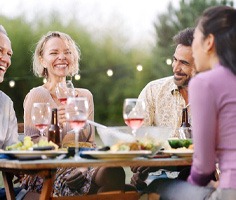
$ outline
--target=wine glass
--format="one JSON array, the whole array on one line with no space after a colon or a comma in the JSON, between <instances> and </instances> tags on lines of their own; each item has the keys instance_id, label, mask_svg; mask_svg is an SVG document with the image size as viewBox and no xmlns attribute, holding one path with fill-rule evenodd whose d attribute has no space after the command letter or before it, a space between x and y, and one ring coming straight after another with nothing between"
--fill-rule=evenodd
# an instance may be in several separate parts
<instances>
[{"instance_id":1,"label":"wine glass","mask_svg":"<svg viewBox=\"0 0 236 200\"><path fill-rule=\"evenodd\" d=\"M67 80L66 82L59 82L56 87L55 89L56 95L58 99L61 103L61 104L65 105L67 101L67 98L70 97L74 97L75 95L75 90L73 84L71 80Z\"/></svg>"},{"instance_id":2,"label":"wine glass","mask_svg":"<svg viewBox=\"0 0 236 200\"><path fill-rule=\"evenodd\" d=\"M31 115L32 121L35 126L40 132L41 139L46 140L46 137L44 137L44 131L46 130L50 123L51 117L51 111L50 104L48 103L33 103L33 106L31 111Z\"/></svg>"},{"instance_id":3,"label":"wine glass","mask_svg":"<svg viewBox=\"0 0 236 200\"><path fill-rule=\"evenodd\" d=\"M135 98L128 98L124 100L123 109L123 117L126 124L132 129L132 133L135 138L137 129L141 127L144 121L145 111L145 104L144 100Z\"/></svg>"},{"instance_id":4,"label":"wine glass","mask_svg":"<svg viewBox=\"0 0 236 200\"><path fill-rule=\"evenodd\" d=\"M179 130L179 138L182 139L192 139L192 128L190 127L180 127Z\"/></svg>"},{"instance_id":5,"label":"wine glass","mask_svg":"<svg viewBox=\"0 0 236 200\"><path fill-rule=\"evenodd\" d=\"M75 134L75 157L74 155L75 160L81 159L78 153L79 147L78 148L79 133L81 129L85 126L87 120L88 114L88 102L87 98L83 97L69 97L67 100L67 102L65 110L66 119L67 121L73 129Z\"/></svg>"}]
</instances>

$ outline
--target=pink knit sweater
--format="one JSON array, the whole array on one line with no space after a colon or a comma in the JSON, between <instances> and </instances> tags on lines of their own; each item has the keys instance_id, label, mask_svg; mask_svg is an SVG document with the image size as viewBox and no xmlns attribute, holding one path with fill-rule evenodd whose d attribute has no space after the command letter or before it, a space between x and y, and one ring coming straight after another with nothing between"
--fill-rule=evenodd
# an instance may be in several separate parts
<instances>
[{"instance_id":1,"label":"pink knit sweater","mask_svg":"<svg viewBox=\"0 0 236 200\"><path fill-rule=\"evenodd\" d=\"M51 108L57 108L58 106L52 97L50 93L45 87L41 86L40 86L30 90L30 91L26 96L24 102L24 125L25 135L29 136L34 140L32 141L37 141L40 136L40 133L38 129L36 129L31 119L31 110L33 103L37 102L46 103L50 103ZM89 114L88 119L90 120L94 120L94 108L93 97L90 91L86 89L80 88L76 88L76 91L79 97L87 97L89 104ZM80 134L80 141L86 142L88 141L93 143L95 138L94 133L94 128L87 124ZM63 128L62 135L63 139L67 134L68 138L74 138L74 134L72 132L71 137L70 137L68 133L72 129L68 126L64 126ZM47 136L47 131L45 131L45 132Z\"/></svg>"}]
</instances>

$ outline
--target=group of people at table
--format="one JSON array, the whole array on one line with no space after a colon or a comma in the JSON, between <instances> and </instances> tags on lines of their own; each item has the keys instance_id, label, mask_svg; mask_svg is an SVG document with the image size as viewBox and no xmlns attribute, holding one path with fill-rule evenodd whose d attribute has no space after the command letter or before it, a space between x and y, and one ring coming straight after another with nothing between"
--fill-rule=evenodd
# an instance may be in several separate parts
<instances>
[{"instance_id":1,"label":"group of people at table","mask_svg":"<svg viewBox=\"0 0 236 200\"><path fill-rule=\"evenodd\" d=\"M236 138L236 54L236 9L226 6L218 6L206 9L198 20L195 28L186 28L173 37L176 47L173 57L173 76L155 80L147 84L138 97L144 99L146 106L145 120L144 124L148 126L166 126L176 128L180 126L181 114L182 108L190 104L188 108L192 126L194 149L193 160L191 169L186 180L163 178L157 178L148 185L144 182L153 169L143 166L131 168L133 175L131 182L134 188L142 189L145 193L158 193L161 199L211 199L232 200L236 198L236 148L235 144ZM33 57L33 71L36 76L46 78L47 82L43 85L32 89L25 98L24 105L24 132L36 142L40 136L39 132L32 123L30 113L32 106L34 102L48 102L52 108L57 108L59 123L62 129L63 141L73 140L74 136L65 124L65 106L60 103L55 94L55 88L58 83L66 80L66 76L72 76L78 73L80 56L80 50L68 34L56 31L44 34L37 44ZM122 167L75 168L58 169L56 174L53 193L58 196L65 196L84 195L116 190L125 190L129 187L125 184L125 173ZM17 130L17 121L13 107L13 103L7 95L0 91L1 104L0 123L1 134L0 139L0 148L4 149L7 146L17 142L18 135ZM11 63L12 52L11 43L3 26L0 26L0 82L2 82L6 71ZM21 180L21 187L38 193L42 190L43 179L38 176L25 175ZM89 104L89 114L88 119L94 120L94 111L93 96L89 90L76 87L76 96L87 97ZM90 142L95 145L94 127L87 124L80 134L79 141ZM220 176L217 182L213 181L214 174L217 162L219 164Z\"/></svg>"}]
</instances>

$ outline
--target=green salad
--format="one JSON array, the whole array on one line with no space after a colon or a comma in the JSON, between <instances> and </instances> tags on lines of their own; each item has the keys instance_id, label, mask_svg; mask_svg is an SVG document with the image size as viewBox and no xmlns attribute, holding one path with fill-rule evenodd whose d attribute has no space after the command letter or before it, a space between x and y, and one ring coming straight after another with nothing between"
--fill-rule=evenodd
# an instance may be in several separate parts
<instances>
[{"instance_id":1,"label":"green salad","mask_svg":"<svg viewBox=\"0 0 236 200\"><path fill-rule=\"evenodd\" d=\"M169 139L168 141L170 146L172 147L170 148L176 148L174 149L179 148L184 148L182 147L188 148L192 143L193 145L192 139L184 139L172 138L174 139Z\"/></svg>"}]
</instances>

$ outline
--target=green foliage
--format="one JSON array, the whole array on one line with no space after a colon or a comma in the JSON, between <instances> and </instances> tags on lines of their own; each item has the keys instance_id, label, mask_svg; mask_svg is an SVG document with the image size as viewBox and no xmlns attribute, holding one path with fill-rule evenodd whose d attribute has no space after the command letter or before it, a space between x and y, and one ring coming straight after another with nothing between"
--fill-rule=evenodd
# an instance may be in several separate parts
<instances>
[{"instance_id":1,"label":"green foliage","mask_svg":"<svg viewBox=\"0 0 236 200\"><path fill-rule=\"evenodd\" d=\"M72 13L71 18L65 21L63 16L55 10L47 15L43 13L36 13L35 17L32 22L26 21L24 14L15 18L9 18L0 15L0 21L6 29L11 40L14 53L12 60L12 64L5 76L4 82L0 84L0 89L10 96L14 102L17 117L19 122L23 122L23 102L26 95L32 88L42 84L42 78L35 77L32 72L32 57L36 43L42 35L50 31L60 31L68 33L75 41L78 45L81 51L80 72L81 78L79 81L73 80L75 86L89 89L93 93L95 108L95 120L106 125L124 125L122 114L122 107L124 98L133 97L137 97L142 89L149 81L169 75L172 75L172 68L166 64L166 59L172 57L175 48L172 43L172 37L179 31L190 26L194 26L196 20L203 10L210 5L225 4L230 4L230 1L204 0L180 0L179 8L175 8L170 4L167 12L157 16L156 22L153 24L156 31L156 45L151 53L147 52L140 47L131 49L127 47L127 40L120 29L121 25L116 23L112 24L110 28L104 30L102 36L96 31L91 35L84 26L79 23L75 16L76 13ZM14 88L10 88L8 84L10 80L15 80L16 84ZM143 65L143 71L139 72L135 69L137 64ZM108 69L113 70L113 76L109 77L106 75Z\"/></svg>"},{"instance_id":2,"label":"green foliage","mask_svg":"<svg viewBox=\"0 0 236 200\"><path fill-rule=\"evenodd\" d=\"M154 65L156 70L153 70L157 77L167 76L172 74L172 68L167 66L165 62L167 58L171 58L173 54L175 47L173 46L173 42L172 37L180 31L188 27L194 27L198 18L205 9L211 6L220 5L228 5L233 6L233 2L229 0L181 0L177 9L173 8L171 2L168 7L167 12L162 14L158 15L156 21L154 25L156 32L156 45L153 51L153 59Z\"/></svg>"},{"instance_id":3,"label":"green foliage","mask_svg":"<svg viewBox=\"0 0 236 200\"><path fill-rule=\"evenodd\" d=\"M127 49L125 39L117 30L115 40L110 32L105 33L102 39L96 41L86 29L75 20L71 20L64 24L55 10L48 16L38 15L31 23L26 21L23 16L11 19L2 16L0 19L5 22L4 25L12 42L14 54L12 58L12 64L5 76L4 82L0 85L1 89L11 97L14 102L18 121L23 121L23 102L26 95L30 89L42 84L42 78L35 77L32 72L32 56L37 42L42 35L54 30L65 32L69 34L75 41L78 45L81 51L80 72L81 78L79 81L73 80L75 86L89 89L92 93L94 97L95 109L95 120L108 125L115 125L124 124L122 116L122 106L124 98L129 97L137 97L141 89L146 84L141 84L142 78L137 75L135 66L139 62L146 61L148 57L145 53L135 49ZM108 69L112 69L115 74L109 78L106 73ZM10 88L8 84L10 80L14 80L16 84L14 88Z\"/></svg>"}]
</instances>

